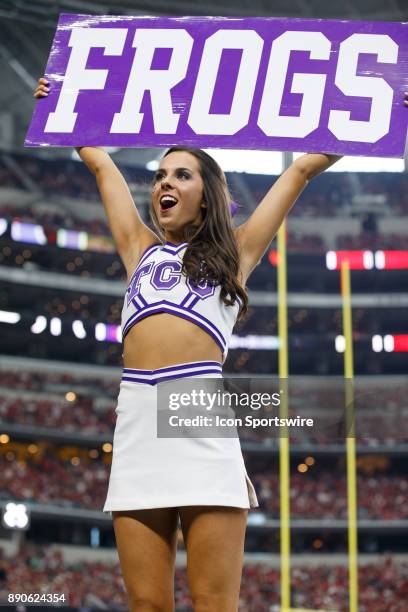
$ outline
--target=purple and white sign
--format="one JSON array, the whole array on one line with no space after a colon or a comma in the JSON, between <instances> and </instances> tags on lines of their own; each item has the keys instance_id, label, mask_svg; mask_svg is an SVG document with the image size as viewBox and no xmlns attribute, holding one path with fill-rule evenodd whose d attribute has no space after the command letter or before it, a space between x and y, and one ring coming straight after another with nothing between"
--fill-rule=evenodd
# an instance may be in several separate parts
<instances>
[{"instance_id":1,"label":"purple and white sign","mask_svg":"<svg viewBox=\"0 0 408 612\"><path fill-rule=\"evenodd\" d=\"M342 154L403 157L408 119L408 109L404 107L404 91L408 89L408 23L261 18L92 16L61 14L45 73L51 87L49 96L38 102L25 142L26 146L71 146L90 145L132 147L160 147L178 144L201 147L328 152Z\"/></svg>"}]
</instances>

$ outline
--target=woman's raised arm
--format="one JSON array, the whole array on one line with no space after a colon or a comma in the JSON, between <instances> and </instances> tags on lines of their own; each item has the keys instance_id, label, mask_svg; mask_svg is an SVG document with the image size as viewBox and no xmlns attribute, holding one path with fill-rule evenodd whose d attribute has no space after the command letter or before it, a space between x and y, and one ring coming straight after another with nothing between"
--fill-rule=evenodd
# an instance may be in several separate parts
<instances>
[{"instance_id":1,"label":"woman's raised arm","mask_svg":"<svg viewBox=\"0 0 408 612\"><path fill-rule=\"evenodd\" d=\"M106 215L116 248L130 277L133 272L135 266L139 259L141 252L151 243L159 240L143 221L140 216L126 182L123 176L108 154L103 149L96 147L81 147L77 149L81 158L95 177L100 195L105 209Z\"/></svg>"},{"instance_id":2,"label":"woman's raised arm","mask_svg":"<svg viewBox=\"0 0 408 612\"><path fill-rule=\"evenodd\" d=\"M241 255L241 270L246 280L262 257L278 230L285 217L307 184L311 179L325 170L341 158L341 156L326 154L305 154L294 162L279 178L274 184L246 222L236 229L236 236L239 244ZM408 108L408 92L405 92L404 104Z\"/></svg>"},{"instance_id":3,"label":"woman's raised arm","mask_svg":"<svg viewBox=\"0 0 408 612\"><path fill-rule=\"evenodd\" d=\"M125 179L109 155L102 148L84 146L76 149L83 161L95 177L104 207L115 245L129 276L131 275L142 251L153 242L158 241L158 237L143 221L139 214ZM47 96L49 88L45 79L40 78L34 96L38 99Z\"/></svg>"},{"instance_id":4,"label":"woman's raised arm","mask_svg":"<svg viewBox=\"0 0 408 612\"><path fill-rule=\"evenodd\" d=\"M259 262L278 230L284 219L309 181L315 176L324 171L338 160L340 156L321 154L306 154L294 161L291 165L276 181L252 214L244 223L237 228L236 235L241 255L240 267L243 274L246 279Z\"/></svg>"}]
</instances>

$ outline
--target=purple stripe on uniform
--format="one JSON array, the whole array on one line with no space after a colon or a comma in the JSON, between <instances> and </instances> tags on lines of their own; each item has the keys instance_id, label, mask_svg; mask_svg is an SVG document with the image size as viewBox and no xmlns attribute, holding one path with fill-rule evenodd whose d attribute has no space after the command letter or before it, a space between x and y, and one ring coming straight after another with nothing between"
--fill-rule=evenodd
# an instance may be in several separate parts
<instances>
[{"instance_id":1,"label":"purple stripe on uniform","mask_svg":"<svg viewBox=\"0 0 408 612\"><path fill-rule=\"evenodd\" d=\"M199 296L195 296L195 298L193 300L187 307L188 310L192 310L195 305L200 299L200 297Z\"/></svg>"},{"instance_id":2,"label":"purple stripe on uniform","mask_svg":"<svg viewBox=\"0 0 408 612\"><path fill-rule=\"evenodd\" d=\"M130 279L128 286L128 289L136 273L140 266L152 252L161 246L161 243L154 243L148 247L144 250L140 259Z\"/></svg>"},{"instance_id":3,"label":"purple stripe on uniform","mask_svg":"<svg viewBox=\"0 0 408 612\"><path fill-rule=\"evenodd\" d=\"M212 322L201 314L196 312L192 313L197 317L210 329L214 332L219 335L221 341L225 346L226 342L224 336ZM173 305L165 300L163 302L170 307L174 307L177 312L177 306ZM190 320L194 321L196 319L192 318Z\"/></svg>"},{"instance_id":4,"label":"purple stripe on uniform","mask_svg":"<svg viewBox=\"0 0 408 612\"><path fill-rule=\"evenodd\" d=\"M203 373L211 373L222 374L222 367L205 366L205 367L190 370L182 371L179 369L173 372L154 372L151 374L135 374L124 372L122 376L122 380L126 377L127 380L146 380L161 379L165 377L195 376L199 375Z\"/></svg>"},{"instance_id":5,"label":"purple stripe on uniform","mask_svg":"<svg viewBox=\"0 0 408 612\"><path fill-rule=\"evenodd\" d=\"M188 294L182 301L179 305L180 307L184 307L188 309L191 309L197 302L200 298L199 296L195 296L192 292L189 292Z\"/></svg>"},{"instance_id":6,"label":"purple stripe on uniform","mask_svg":"<svg viewBox=\"0 0 408 612\"><path fill-rule=\"evenodd\" d=\"M134 324L153 313L162 312L166 312L172 314L176 313L180 317L195 323L206 331L212 336L223 351L224 351L226 345L226 341L221 333L207 318L196 312L192 313L177 307L165 301L160 302L160 303L152 305L147 309L138 313L135 313L127 322L123 329L122 337L124 338ZM194 314L196 316L194 317L190 315Z\"/></svg>"},{"instance_id":7,"label":"purple stripe on uniform","mask_svg":"<svg viewBox=\"0 0 408 612\"><path fill-rule=\"evenodd\" d=\"M183 244L176 246L166 246L170 244L168 242L165 247L162 248L162 252L168 253L174 255L176 254L183 249L184 249L187 244L188 243L181 243Z\"/></svg>"},{"instance_id":8,"label":"purple stripe on uniform","mask_svg":"<svg viewBox=\"0 0 408 612\"><path fill-rule=\"evenodd\" d=\"M132 298L132 303L139 308L143 308L149 306L148 302L145 299L141 294L134 296L133 300Z\"/></svg>"},{"instance_id":9,"label":"purple stripe on uniform","mask_svg":"<svg viewBox=\"0 0 408 612\"><path fill-rule=\"evenodd\" d=\"M146 315L152 311L156 312L158 308L164 307L160 312L175 312L181 316L183 311L182 307L180 307L165 300L163 300L150 305L147 310ZM212 322L201 314L196 312L192 313L204 324L208 326L208 331L213 330L214 334L219 334L219 336L224 345L226 344L225 338L222 334ZM136 313L129 318L124 327L126 331L130 323L132 326L134 320L141 316L145 316L144 312ZM189 319L193 322L195 321L194 316ZM187 315L192 314L187 312Z\"/></svg>"},{"instance_id":10,"label":"purple stripe on uniform","mask_svg":"<svg viewBox=\"0 0 408 612\"><path fill-rule=\"evenodd\" d=\"M222 343L216 334L202 322L194 319L189 316L184 312L180 312L176 315L191 322L192 322L200 327L210 335L215 341L220 348L223 354L226 348L226 345ZM133 321L132 325L124 330L123 340L127 334L133 326L135 324L140 320L150 315L152 313L141 312L139 317ZM162 308L157 312L166 312L164 313L174 314L174 311L166 308Z\"/></svg>"},{"instance_id":11,"label":"purple stripe on uniform","mask_svg":"<svg viewBox=\"0 0 408 612\"><path fill-rule=\"evenodd\" d=\"M131 301L133 304L136 310L137 311L138 311L144 307L144 304L142 303L138 303L137 298L139 296L135 296Z\"/></svg>"},{"instance_id":12,"label":"purple stripe on uniform","mask_svg":"<svg viewBox=\"0 0 408 612\"><path fill-rule=\"evenodd\" d=\"M188 242L184 242L179 244L171 243L173 242L166 241L165 245L170 245L172 247L178 247L183 246L188 244Z\"/></svg>"},{"instance_id":13,"label":"purple stripe on uniform","mask_svg":"<svg viewBox=\"0 0 408 612\"><path fill-rule=\"evenodd\" d=\"M189 377L198 376L204 374L222 374L222 363L215 361L207 360L203 361L191 362L183 364L177 364L160 368L153 370L125 368L123 370L122 380L130 382L136 382L150 384L154 384L158 381L168 380Z\"/></svg>"},{"instance_id":14,"label":"purple stripe on uniform","mask_svg":"<svg viewBox=\"0 0 408 612\"><path fill-rule=\"evenodd\" d=\"M211 361L203 361L191 362L184 364L176 364L171 366L167 366L162 368L158 368L153 370L144 369L124 368L122 372L130 373L134 372L139 374L142 373L149 374L165 372L169 372L180 369L187 369L191 370L195 368L206 367L210 366L213 367L218 367L222 369L222 364L219 362L209 360Z\"/></svg>"},{"instance_id":15,"label":"purple stripe on uniform","mask_svg":"<svg viewBox=\"0 0 408 612\"><path fill-rule=\"evenodd\" d=\"M157 383L149 381L148 381L144 379L132 378L127 377L123 376L121 380L123 381L130 382L144 383L146 384L153 385Z\"/></svg>"},{"instance_id":16,"label":"purple stripe on uniform","mask_svg":"<svg viewBox=\"0 0 408 612\"><path fill-rule=\"evenodd\" d=\"M179 307L184 307L188 301L189 300L190 300L193 294L190 291L186 296L181 302L179 305L181 306Z\"/></svg>"},{"instance_id":17,"label":"purple stripe on uniform","mask_svg":"<svg viewBox=\"0 0 408 612\"><path fill-rule=\"evenodd\" d=\"M161 377L157 377L149 380L138 378L132 378L123 376L122 381L142 383L152 385L165 381L169 380L173 380L181 378L198 376L204 374L218 374L221 372L217 369L213 369L209 369L201 370L197 372L188 372L172 375Z\"/></svg>"}]
</instances>

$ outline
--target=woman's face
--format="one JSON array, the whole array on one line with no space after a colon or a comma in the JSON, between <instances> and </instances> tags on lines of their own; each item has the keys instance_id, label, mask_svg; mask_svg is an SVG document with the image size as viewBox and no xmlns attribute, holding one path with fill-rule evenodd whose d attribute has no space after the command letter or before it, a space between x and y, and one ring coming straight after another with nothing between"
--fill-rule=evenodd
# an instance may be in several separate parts
<instances>
[{"instance_id":1,"label":"woman's face","mask_svg":"<svg viewBox=\"0 0 408 612\"><path fill-rule=\"evenodd\" d=\"M203 201L203 181L201 177L199 161L194 156L187 152L180 151L171 153L162 159L155 176L152 194L152 204L167 240L172 241L181 239L183 228L188 224L200 225L202 218L202 209L207 206Z\"/></svg>"}]
</instances>

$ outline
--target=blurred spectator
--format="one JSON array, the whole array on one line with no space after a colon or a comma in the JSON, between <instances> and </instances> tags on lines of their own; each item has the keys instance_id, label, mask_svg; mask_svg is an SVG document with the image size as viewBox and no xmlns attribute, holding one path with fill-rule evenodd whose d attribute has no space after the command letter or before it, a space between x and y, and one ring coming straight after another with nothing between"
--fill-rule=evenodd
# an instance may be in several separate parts
<instances>
[{"instance_id":1,"label":"blurred spectator","mask_svg":"<svg viewBox=\"0 0 408 612\"><path fill-rule=\"evenodd\" d=\"M366 233L375 235L378 233L377 216L373 213L366 213L361 220L361 233Z\"/></svg>"}]
</instances>

